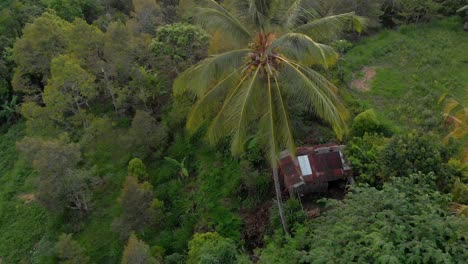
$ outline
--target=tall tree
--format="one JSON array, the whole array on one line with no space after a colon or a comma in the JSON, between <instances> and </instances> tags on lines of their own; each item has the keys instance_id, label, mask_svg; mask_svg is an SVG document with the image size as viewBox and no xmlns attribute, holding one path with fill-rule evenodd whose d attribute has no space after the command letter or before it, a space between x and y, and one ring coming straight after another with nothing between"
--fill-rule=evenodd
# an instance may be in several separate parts
<instances>
[{"instance_id":1,"label":"tall tree","mask_svg":"<svg viewBox=\"0 0 468 264\"><path fill-rule=\"evenodd\" d=\"M13 49L13 57L17 65L12 82L13 89L18 92L33 96L42 91L50 74L50 70L51 60L63 52L67 44L65 32L69 29L70 24L53 14L45 12L42 16L35 19L33 23L26 25L23 30L23 36L15 42Z\"/></svg>"},{"instance_id":2,"label":"tall tree","mask_svg":"<svg viewBox=\"0 0 468 264\"><path fill-rule=\"evenodd\" d=\"M32 165L39 173L37 196L40 203L50 211L60 213L67 209L75 210L81 213L87 213L89 209L91 192L88 184L91 179L91 172L84 170L77 170L75 166L80 162L81 158L80 146L78 144L68 143L68 139L64 138L56 140L45 140L38 138L26 137L17 143L17 149Z\"/></svg>"},{"instance_id":3,"label":"tall tree","mask_svg":"<svg viewBox=\"0 0 468 264\"><path fill-rule=\"evenodd\" d=\"M81 67L78 60L66 55L62 55L52 60L51 67L51 77L48 81L43 94L43 100L47 107L53 109L52 113L55 119L65 122L64 120L68 113L72 113L72 118L78 118L80 124L86 127L88 123L88 118L85 110L91 110L90 101L98 95L98 91L95 86L95 77Z\"/></svg>"},{"instance_id":4,"label":"tall tree","mask_svg":"<svg viewBox=\"0 0 468 264\"><path fill-rule=\"evenodd\" d=\"M85 264L90 262L89 259L84 250L77 241L73 240L72 235L70 234L61 234L58 241L55 246L56 254L59 260L59 263L66 264Z\"/></svg>"},{"instance_id":5,"label":"tall tree","mask_svg":"<svg viewBox=\"0 0 468 264\"><path fill-rule=\"evenodd\" d=\"M124 250L121 262L121 264L153 264L160 263L151 255L149 246L143 241L140 240L132 233L129 238L128 242Z\"/></svg>"},{"instance_id":6,"label":"tall tree","mask_svg":"<svg viewBox=\"0 0 468 264\"><path fill-rule=\"evenodd\" d=\"M331 125L340 139L347 131L345 121L348 114L343 104L337 96L337 88L309 66L318 65L327 68L336 62L339 55L330 47L314 40L327 40L348 29L362 30L363 20L353 13L349 13L317 18L317 13L306 9L305 1L285 1L249 0L227 1L222 5L212 0L199 0L192 8L195 21L213 35L221 34L223 42L211 44L222 46L223 53L211 56L186 71L175 81L174 88L176 93L189 91L195 94L198 99L187 120L187 128L192 132L197 130L205 120L209 120L208 137L211 143L215 143L225 136L231 136L231 149L234 155L243 152L247 136L256 131L271 165L279 210L285 232L288 232L281 201L281 194L277 168L279 152L284 148L295 154L295 146L287 108L287 99L302 103L319 117ZM221 50L213 46L211 50Z\"/></svg>"},{"instance_id":7,"label":"tall tree","mask_svg":"<svg viewBox=\"0 0 468 264\"><path fill-rule=\"evenodd\" d=\"M127 176L123 187L121 197L119 198L119 202L122 208L122 214L113 222L113 229L120 233L121 237L126 239L132 231L143 231L148 226L153 223L159 215L160 209L163 203L157 199L153 199L153 186L148 182L139 183L137 177L133 176Z\"/></svg>"}]
</instances>

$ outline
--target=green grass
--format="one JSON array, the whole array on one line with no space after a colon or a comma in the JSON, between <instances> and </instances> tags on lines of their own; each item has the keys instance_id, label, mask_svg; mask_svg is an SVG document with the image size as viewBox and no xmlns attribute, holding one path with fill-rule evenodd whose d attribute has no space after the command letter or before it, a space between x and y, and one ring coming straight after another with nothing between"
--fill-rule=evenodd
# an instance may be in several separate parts
<instances>
[{"instance_id":1,"label":"green grass","mask_svg":"<svg viewBox=\"0 0 468 264\"><path fill-rule=\"evenodd\" d=\"M459 16L426 24L422 24L403 26L397 31L384 31L372 37L364 39L345 55L344 64L345 78L348 83L352 80L352 73L359 77L359 71L366 66L376 67L376 77L371 81L371 92L352 91L353 103L361 105L359 111L366 110L363 108L373 108L383 116L391 121L393 125L406 131L414 129L421 131L437 131L443 134L441 106L437 104L439 97L444 93L449 93L465 104L468 100L467 86L468 80L468 35L463 30L461 21Z\"/></svg>"},{"instance_id":2,"label":"green grass","mask_svg":"<svg viewBox=\"0 0 468 264\"><path fill-rule=\"evenodd\" d=\"M0 258L5 263L17 263L22 259L32 254L34 246L46 232L48 219L46 211L35 202L26 203L18 198L18 195L23 194L30 193L34 190L33 186L36 175L22 160L19 160L15 149L15 142L23 137L24 124L19 124L12 127L5 133L0 135L0 240Z\"/></svg>"}]
</instances>

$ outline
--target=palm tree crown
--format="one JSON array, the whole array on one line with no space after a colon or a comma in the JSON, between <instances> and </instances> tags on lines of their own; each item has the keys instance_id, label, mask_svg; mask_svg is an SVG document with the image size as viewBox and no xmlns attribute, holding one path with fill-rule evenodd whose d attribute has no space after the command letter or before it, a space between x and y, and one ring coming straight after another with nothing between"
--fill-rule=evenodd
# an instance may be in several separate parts
<instances>
[{"instance_id":1,"label":"palm tree crown","mask_svg":"<svg viewBox=\"0 0 468 264\"><path fill-rule=\"evenodd\" d=\"M212 0L199 0L193 7L195 21L213 35L212 49L220 51L184 72L174 83L175 93L188 91L193 92L198 98L188 118L187 127L190 131L196 131L205 120L211 120L207 136L213 144L225 136L232 136L232 153L242 153L247 136L255 131L265 147L272 166L276 166L277 154L283 148L289 149L291 153L295 152L294 142L288 115L286 100L294 100L305 105L313 112L332 126L339 138L346 132L345 121L348 115L346 110L336 94L337 88L317 72L310 68L314 65L329 66L336 62L338 55L331 47L318 43L314 39L326 41L347 29L361 30L363 19L351 13L323 17L306 1L244 0L226 1L223 6Z\"/></svg>"},{"instance_id":2,"label":"palm tree crown","mask_svg":"<svg viewBox=\"0 0 468 264\"><path fill-rule=\"evenodd\" d=\"M190 91L196 95L197 100L187 120L187 127L191 132L195 131L207 120L211 120L208 132L208 137L212 144L224 137L232 136L231 149L234 154L242 153L248 135L255 133L264 148L272 169L279 212L284 231L288 235L288 228L281 200L281 192L277 168L279 152L285 148L294 155L295 147L286 100L293 100L303 104L332 126L338 137L342 137L346 130L345 122L348 113L336 94L337 90L335 86L310 67L316 65L327 67L335 63L339 55L330 47L313 40L329 40L346 29L353 28L360 31L362 26L362 19L352 13L323 17L305 0L226 0L223 6L212 0L194 0L195 4L192 8L196 22L212 34L212 49L219 52L185 71L174 83L175 93Z\"/></svg>"}]
</instances>

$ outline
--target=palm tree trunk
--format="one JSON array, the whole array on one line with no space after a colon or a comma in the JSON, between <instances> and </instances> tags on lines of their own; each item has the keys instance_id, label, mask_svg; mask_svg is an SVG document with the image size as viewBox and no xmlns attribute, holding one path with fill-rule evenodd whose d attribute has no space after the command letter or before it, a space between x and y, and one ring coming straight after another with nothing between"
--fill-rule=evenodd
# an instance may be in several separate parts
<instances>
[{"instance_id":1,"label":"palm tree trunk","mask_svg":"<svg viewBox=\"0 0 468 264\"><path fill-rule=\"evenodd\" d=\"M278 173L278 168L274 166L272 167L276 196L277 204L280 217L283 228L286 235L289 235L288 227L284 212L284 208L283 207L281 191Z\"/></svg>"}]
</instances>

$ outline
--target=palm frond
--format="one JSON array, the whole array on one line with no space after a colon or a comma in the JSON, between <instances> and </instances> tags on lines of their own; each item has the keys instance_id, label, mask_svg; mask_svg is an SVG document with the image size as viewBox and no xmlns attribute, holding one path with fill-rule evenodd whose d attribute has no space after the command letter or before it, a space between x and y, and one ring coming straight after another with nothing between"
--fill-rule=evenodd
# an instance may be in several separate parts
<instances>
[{"instance_id":1,"label":"palm frond","mask_svg":"<svg viewBox=\"0 0 468 264\"><path fill-rule=\"evenodd\" d=\"M285 148L293 155L295 155L296 149L292 130L288 112L284 99L285 99L281 91L280 87L279 82L276 76L274 76L275 87L274 91L275 91L274 96L277 102L276 103L278 109L277 120L275 127L278 131L277 133L277 138L280 148L281 149Z\"/></svg>"},{"instance_id":2,"label":"palm frond","mask_svg":"<svg viewBox=\"0 0 468 264\"><path fill-rule=\"evenodd\" d=\"M294 0L284 15L284 26L288 29L290 29L296 26L303 17L303 14L305 10L301 7L301 4L303 0Z\"/></svg>"},{"instance_id":3,"label":"palm frond","mask_svg":"<svg viewBox=\"0 0 468 264\"><path fill-rule=\"evenodd\" d=\"M264 134L269 135L269 147L270 151L266 153L270 156L270 163L276 165L278 157L279 149L277 145L278 142L276 133L275 122L275 109L274 111L275 105L273 100L273 94L271 82L270 78L268 78L268 110L269 108L268 115L268 129L269 131Z\"/></svg>"},{"instance_id":4,"label":"palm frond","mask_svg":"<svg viewBox=\"0 0 468 264\"><path fill-rule=\"evenodd\" d=\"M347 133L347 127L345 122L349 115L345 107L335 93L331 88L332 84L325 81L326 79L319 74L310 69L297 67L291 62L285 59L281 59L286 63L280 75L283 87L293 99L306 105L311 110L315 112L317 116L329 123L332 127L336 134L340 139Z\"/></svg>"},{"instance_id":5,"label":"palm frond","mask_svg":"<svg viewBox=\"0 0 468 264\"><path fill-rule=\"evenodd\" d=\"M468 5L466 5L462 7L455 12L460 13L462 13L460 12L467 11L468 9Z\"/></svg>"},{"instance_id":6,"label":"palm frond","mask_svg":"<svg viewBox=\"0 0 468 264\"><path fill-rule=\"evenodd\" d=\"M237 42L237 45L233 45L238 47L247 45L251 37L251 33L248 28L243 25L241 21L215 1L211 0L204 0L200 2L202 6L196 8L195 17L195 21L206 30L212 34L219 32L229 36L229 40Z\"/></svg>"},{"instance_id":7,"label":"palm frond","mask_svg":"<svg viewBox=\"0 0 468 264\"><path fill-rule=\"evenodd\" d=\"M345 31L348 30L354 30L360 32L364 29L366 22L365 18L358 16L353 12L349 12L351 13L347 13L336 15L328 16L313 20L307 23L292 30L294 32L302 33L307 35L317 41L327 41L331 39L335 38Z\"/></svg>"},{"instance_id":8,"label":"palm frond","mask_svg":"<svg viewBox=\"0 0 468 264\"><path fill-rule=\"evenodd\" d=\"M234 155L240 155L244 150L244 146L248 135L249 121L252 121L256 119L258 112L258 102L259 96L252 96L256 93L261 93L262 89L258 89L260 84L258 76L260 67L258 67L253 73L247 85L234 97L233 102L226 109L226 117L224 126L231 130L233 135L231 145L231 150ZM232 126L229 124L232 123Z\"/></svg>"},{"instance_id":9,"label":"palm frond","mask_svg":"<svg viewBox=\"0 0 468 264\"><path fill-rule=\"evenodd\" d=\"M231 108L232 108L232 101L233 103L234 99L239 92L239 90L243 89L245 81L250 77L250 72L247 72L232 90L227 97L222 106L211 123L208 132L208 138L211 144L215 144L223 137L232 135L232 129L227 126L233 123L229 122L228 113L227 109ZM228 110L232 113L232 109Z\"/></svg>"},{"instance_id":10,"label":"palm frond","mask_svg":"<svg viewBox=\"0 0 468 264\"><path fill-rule=\"evenodd\" d=\"M197 101L190 111L186 124L188 131L192 133L198 130L198 129L203 123L206 120L218 109L231 88L235 86L238 81L240 77L240 69L236 69L229 74L224 78L217 83L213 85L211 89L206 92L203 96L199 97Z\"/></svg>"},{"instance_id":11,"label":"palm frond","mask_svg":"<svg viewBox=\"0 0 468 264\"><path fill-rule=\"evenodd\" d=\"M450 115L453 110L460 106L460 104L457 100L450 98L451 99L446 99L446 103L443 111L445 115Z\"/></svg>"},{"instance_id":12,"label":"palm frond","mask_svg":"<svg viewBox=\"0 0 468 264\"><path fill-rule=\"evenodd\" d=\"M307 35L299 33L286 33L271 44L270 49L279 53L287 58L308 66L316 65L320 65L326 68L336 63L339 56L332 47L315 42Z\"/></svg>"},{"instance_id":13,"label":"palm frond","mask_svg":"<svg viewBox=\"0 0 468 264\"><path fill-rule=\"evenodd\" d=\"M212 56L193 66L180 75L175 81L173 87L175 95L181 94L187 91L193 92L196 96L201 97L211 88L217 83L218 83L229 74L243 65L246 55L249 53L250 49L242 49L240 50L235 50Z\"/></svg>"},{"instance_id":14,"label":"palm frond","mask_svg":"<svg viewBox=\"0 0 468 264\"><path fill-rule=\"evenodd\" d=\"M457 203L450 203L449 206L451 213L459 217L463 216L467 217L468 215L468 205L461 204Z\"/></svg>"}]
</instances>

